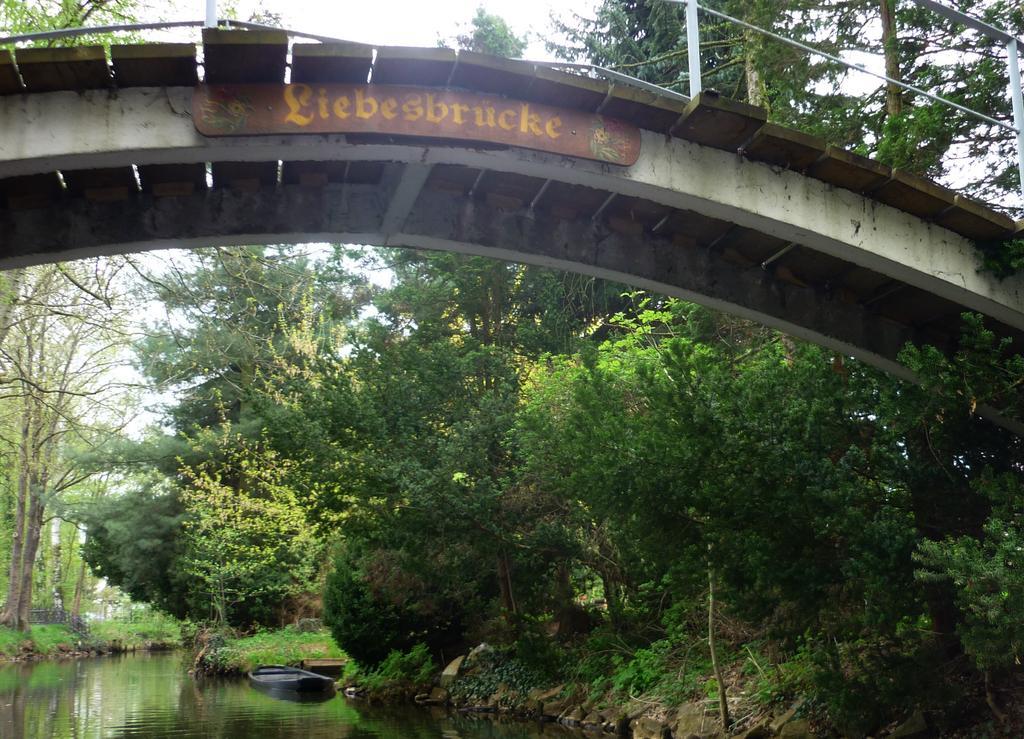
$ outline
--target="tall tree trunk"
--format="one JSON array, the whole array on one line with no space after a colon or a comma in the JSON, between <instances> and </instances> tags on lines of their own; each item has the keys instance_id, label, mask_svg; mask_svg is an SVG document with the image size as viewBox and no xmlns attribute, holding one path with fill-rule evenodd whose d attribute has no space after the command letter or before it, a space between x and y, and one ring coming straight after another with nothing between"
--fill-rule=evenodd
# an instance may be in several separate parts
<instances>
[{"instance_id":1,"label":"tall tree trunk","mask_svg":"<svg viewBox=\"0 0 1024 739\"><path fill-rule=\"evenodd\" d=\"M11 329L12 324L11 315L19 294L24 276L24 268L18 268L6 272L4 276L7 284L5 289L0 288L0 345L4 342Z\"/></svg>"},{"instance_id":2,"label":"tall tree trunk","mask_svg":"<svg viewBox=\"0 0 1024 739\"><path fill-rule=\"evenodd\" d=\"M78 618L81 614L81 605L84 589L86 570L86 564L84 558L80 562L79 572L77 576L73 599L71 615L73 619Z\"/></svg>"},{"instance_id":3,"label":"tall tree trunk","mask_svg":"<svg viewBox=\"0 0 1024 739\"><path fill-rule=\"evenodd\" d=\"M23 630L18 618L23 578L23 560L29 480L29 453L31 430L31 415L29 411L29 402L26 398L22 419L19 444L19 461L17 493L11 549L8 585L4 609L0 617L0 623L10 628Z\"/></svg>"},{"instance_id":4,"label":"tall tree trunk","mask_svg":"<svg viewBox=\"0 0 1024 739\"><path fill-rule=\"evenodd\" d=\"M720 665L717 658L714 628L715 594L715 584L713 567L709 558L708 565L708 581L709 585L708 606L708 638L709 652L716 681L718 685L719 707L719 713L723 731L728 731L730 720L727 698L726 687Z\"/></svg>"},{"instance_id":5,"label":"tall tree trunk","mask_svg":"<svg viewBox=\"0 0 1024 739\"><path fill-rule=\"evenodd\" d=\"M64 611L63 582L65 575L62 558L62 548L59 518L54 518L51 523L50 532L51 555L53 560L52 583L52 595L54 608Z\"/></svg>"},{"instance_id":6,"label":"tall tree trunk","mask_svg":"<svg viewBox=\"0 0 1024 739\"><path fill-rule=\"evenodd\" d=\"M555 604L554 609L561 628L567 626L572 617L575 606L570 576L570 570L568 564L563 560L557 565L553 593Z\"/></svg>"},{"instance_id":7,"label":"tall tree trunk","mask_svg":"<svg viewBox=\"0 0 1024 739\"><path fill-rule=\"evenodd\" d=\"M880 11L882 30L882 42L886 77L902 81L899 60L897 31L895 9L896 0L880 0ZM891 119L897 117L902 113L903 103L902 91L899 87L891 83L886 83L886 109L887 117Z\"/></svg>"},{"instance_id":8,"label":"tall tree trunk","mask_svg":"<svg viewBox=\"0 0 1024 739\"><path fill-rule=\"evenodd\" d=\"M512 586L510 564L506 552L499 552L497 559L497 572L502 603L502 605L507 617L517 613L517 609Z\"/></svg>"},{"instance_id":9,"label":"tall tree trunk","mask_svg":"<svg viewBox=\"0 0 1024 739\"><path fill-rule=\"evenodd\" d=\"M764 107L766 103L764 84L760 72L755 63L755 50L759 48L760 40L757 33L747 29L744 33L744 44L745 48L744 57L744 66L747 94L747 102L752 105Z\"/></svg>"},{"instance_id":10,"label":"tall tree trunk","mask_svg":"<svg viewBox=\"0 0 1024 739\"><path fill-rule=\"evenodd\" d=\"M43 497L44 493L45 477L31 480L29 491L30 500L26 531L22 569L22 581L18 613L20 627L23 631L28 628L29 613L32 601L34 567L35 559L41 535L44 506Z\"/></svg>"}]
</instances>

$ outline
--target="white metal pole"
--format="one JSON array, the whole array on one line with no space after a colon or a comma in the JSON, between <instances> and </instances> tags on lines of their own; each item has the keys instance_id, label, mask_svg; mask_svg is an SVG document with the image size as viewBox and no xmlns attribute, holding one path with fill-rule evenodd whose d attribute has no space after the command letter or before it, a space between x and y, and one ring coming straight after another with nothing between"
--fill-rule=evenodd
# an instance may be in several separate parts
<instances>
[{"instance_id":1,"label":"white metal pole","mask_svg":"<svg viewBox=\"0 0 1024 739\"><path fill-rule=\"evenodd\" d=\"M698 20L698 5L696 0L686 0L686 21L687 43L689 70L689 89L691 97L696 97L702 90L700 51L699 47L700 39Z\"/></svg>"},{"instance_id":2,"label":"white metal pole","mask_svg":"<svg viewBox=\"0 0 1024 739\"><path fill-rule=\"evenodd\" d=\"M217 28L217 0L206 0L205 7L206 5L206 19L205 26L208 28Z\"/></svg>"},{"instance_id":3,"label":"white metal pole","mask_svg":"<svg viewBox=\"0 0 1024 739\"><path fill-rule=\"evenodd\" d=\"M1016 138L1021 192L1024 197L1024 94L1022 94L1022 86L1019 62L1019 51L1017 38L1013 38L1007 44L1010 91L1012 102L1014 125L1016 129Z\"/></svg>"}]
</instances>

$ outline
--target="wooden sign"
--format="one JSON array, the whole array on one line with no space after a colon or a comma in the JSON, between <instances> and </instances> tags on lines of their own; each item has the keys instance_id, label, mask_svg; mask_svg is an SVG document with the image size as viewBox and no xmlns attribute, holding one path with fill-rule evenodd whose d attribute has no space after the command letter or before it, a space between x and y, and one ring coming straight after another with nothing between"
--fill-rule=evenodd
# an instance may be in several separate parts
<instances>
[{"instance_id":1,"label":"wooden sign","mask_svg":"<svg viewBox=\"0 0 1024 739\"><path fill-rule=\"evenodd\" d=\"M256 85L252 84L198 86L193 97L193 116L197 131L207 136L357 133L368 133L474 141L515 146L621 165L632 165L638 158L641 134L635 126L594 114L470 92L402 86L319 84Z\"/></svg>"}]
</instances>

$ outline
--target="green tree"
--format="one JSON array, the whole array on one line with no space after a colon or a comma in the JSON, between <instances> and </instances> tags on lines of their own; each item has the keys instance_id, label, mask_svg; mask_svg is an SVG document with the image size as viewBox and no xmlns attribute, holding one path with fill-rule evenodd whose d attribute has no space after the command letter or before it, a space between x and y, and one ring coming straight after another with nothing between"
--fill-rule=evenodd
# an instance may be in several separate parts
<instances>
[{"instance_id":1,"label":"green tree","mask_svg":"<svg viewBox=\"0 0 1024 739\"><path fill-rule=\"evenodd\" d=\"M83 550L83 558L92 571L128 594L134 601L148 603L178 618L199 617L203 612L194 595L193 582L182 566L184 543L182 529L185 513L180 497L162 474L152 471L127 478L121 485L126 489L120 494L100 497L86 506L77 514L86 527L87 535Z\"/></svg>"},{"instance_id":2,"label":"green tree","mask_svg":"<svg viewBox=\"0 0 1024 739\"><path fill-rule=\"evenodd\" d=\"M124 385L113 377L120 353L127 343L125 313L131 305L122 295L115 279L120 269L118 260L101 260L91 263L36 267L22 274L9 318L11 325L0 348L0 362L5 370L0 382L8 447L14 451L10 472L13 494L12 529L6 599L0 623L25 630L36 583L34 571L41 544L47 510L53 513L65 493L89 479L95 470L81 463L81 452L101 449L117 431L121 419ZM100 308L107 310L106 320L97 323L93 317Z\"/></svg>"},{"instance_id":3,"label":"green tree","mask_svg":"<svg viewBox=\"0 0 1024 739\"><path fill-rule=\"evenodd\" d=\"M322 503L334 490L324 470L312 475L267 447L264 433L287 417L286 383L319 382L310 371L337 349L342 319L352 313L362 287L341 265L341 250L317 264L296 248L208 250L149 269L133 263L148 298L164 302L167 317L154 322L136 348L139 368L162 390L176 395L167 412L176 435L155 430L143 441L123 444L114 459L123 469L135 471L124 495L94 503L82 514L88 525L87 556L91 565L136 598L147 601L180 616L229 618L234 624L271 623L283 616L291 599L316 588L312 580L320 540L316 527L335 512ZM261 510L267 526L280 528L278 535L307 548L303 558L293 549L259 548L257 533L244 528ZM232 541L219 541L215 515L219 509L240 527ZM309 524L295 530L298 515L309 516ZM281 571L270 572L267 557L272 557ZM143 505L155 512L147 519L139 511ZM265 465L258 480L251 465Z\"/></svg>"},{"instance_id":4,"label":"green tree","mask_svg":"<svg viewBox=\"0 0 1024 739\"><path fill-rule=\"evenodd\" d=\"M181 497L185 515L182 566L185 573L196 579L196 590L207 597L216 623L230 623L235 610L266 623L289 597L314 589L322 547L299 502L297 493L285 484L289 464L270 450L253 446L226 428L204 433L200 440L223 447L220 461L212 460L181 469L182 482ZM225 477L233 480L231 485L224 483Z\"/></svg>"},{"instance_id":5,"label":"green tree","mask_svg":"<svg viewBox=\"0 0 1024 739\"><path fill-rule=\"evenodd\" d=\"M475 52L510 58L521 58L527 46L527 38L515 34L502 17L487 12L483 7L479 7L470 23L470 27L467 32L457 37L456 41L459 48Z\"/></svg>"},{"instance_id":6,"label":"green tree","mask_svg":"<svg viewBox=\"0 0 1024 739\"><path fill-rule=\"evenodd\" d=\"M1 0L0 5L0 28L7 34L18 34L117 24L127 24L137 22L138 0ZM109 43L111 34L95 34L38 42L43 46L71 46L94 43Z\"/></svg>"},{"instance_id":7,"label":"green tree","mask_svg":"<svg viewBox=\"0 0 1024 739\"><path fill-rule=\"evenodd\" d=\"M261 389L263 380L283 364L301 364L304 358L333 346L338 321L350 315L356 304L356 284L348 274L329 265L319 269L296 247L241 247L198 251L190 255L183 266L170 259L159 273L136 268L152 289L152 298L163 304L167 316L156 323L138 347L139 366L158 389L175 393L176 401L168 410L174 430L186 435L219 425L224 419L233 422L245 433L259 434L261 423L251 412L250 402Z\"/></svg>"}]
</instances>

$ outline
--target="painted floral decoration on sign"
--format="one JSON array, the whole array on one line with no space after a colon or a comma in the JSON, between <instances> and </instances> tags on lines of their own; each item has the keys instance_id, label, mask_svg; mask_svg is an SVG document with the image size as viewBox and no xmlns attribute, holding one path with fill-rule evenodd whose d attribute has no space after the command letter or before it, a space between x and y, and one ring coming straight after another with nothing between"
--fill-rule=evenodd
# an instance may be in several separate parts
<instances>
[{"instance_id":1,"label":"painted floral decoration on sign","mask_svg":"<svg viewBox=\"0 0 1024 739\"><path fill-rule=\"evenodd\" d=\"M590 146L592 154L598 159L614 163L622 163L626 160L630 145L628 129L622 124L614 120L597 117L592 125L590 135Z\"/></svg>"},{"instance_id":2,"label":"painted floral decoration on sign","mask_svg":"<svg viewBox=\"0 0 1024 739\"><path fill-rule=\"evenodd\" d=\"M244 95L235 95L224 89L216 89L210 97L204 101L201 110L201 116L204 123L225 133L236 133L244 128L249 117L254 112L254 106L248 97Z\"/></svg>"}]
</instances>

